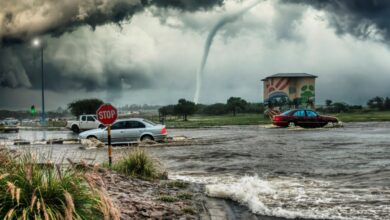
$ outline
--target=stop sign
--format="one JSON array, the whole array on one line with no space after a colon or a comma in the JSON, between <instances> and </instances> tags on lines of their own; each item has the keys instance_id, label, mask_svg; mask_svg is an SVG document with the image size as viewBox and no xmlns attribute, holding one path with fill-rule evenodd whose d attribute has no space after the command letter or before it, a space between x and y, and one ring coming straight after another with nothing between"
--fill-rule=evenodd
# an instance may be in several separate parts
<instances>
[{"instance_id":1,"label":"stop sign","mask_svg":"<svg viewBox=\"0 0 390 220\"><path fill-rule=\"evenodd\" d=\"M117 117L117 109L111 105L109 104L102 104L98 109L96 113L97 117L97 118L102 124L107 125L113 124L116 121Z\"/></svg>"}]
</instances>

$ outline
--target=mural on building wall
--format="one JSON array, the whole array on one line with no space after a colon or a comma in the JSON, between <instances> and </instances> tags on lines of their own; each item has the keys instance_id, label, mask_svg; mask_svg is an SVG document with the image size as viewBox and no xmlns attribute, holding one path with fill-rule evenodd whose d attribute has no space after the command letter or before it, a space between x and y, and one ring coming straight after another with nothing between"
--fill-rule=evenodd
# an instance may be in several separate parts
<instances>
[{"instance_id":1,"label":"mural on building wall","mask_svg":"<svg viewBox=\"0 0 390 220\"><path fill-rule=\"evenodd\" d=\"M301 87L301 93L300 95L301 99L301 103L299 104L310 104L308 105L314 104L315 90L314 85L305 85Z\"/></svg>"},{"instance_id":2,"label":"mural on building wall","mask_svg":"<svg viewBox=\"0 0 390 220\"><path fill-rule=\"evenodd\" d=\"M282 110L287 109L303 107L314 107L315 97L315 90L314 81L308 81L303 78L290 80L289 78L272 78L264 80L264 103L270 107L280 107Z\"/></svg>"},{"instance_id":3,"label":"mural on building wall","mask_svg":"<svg viewBox=\"0 0 390 220\"><path fill-rule=\"evenodd\" d=\"M289 82L288 78L272 78L265 81L265 94L264 92L265 101L264 99L265 104L269 105L276 106L282 105L288 102L289 98L288 93L288 88Z\"/></svg>"},{"instance_id":4,"label":"mural on building wall","mask_svg":"<svg viewBox=\"0 0 390 220\"><path fill-rule=\"evenodd\" d=\"M305 108L315 108L315 80L317 76L305 73L278 73L262 79L263 83L263 90L264 104L268 107L264 113L266 115L272 118L273 116L290 109Z\"/></svg>"}]
</instances>

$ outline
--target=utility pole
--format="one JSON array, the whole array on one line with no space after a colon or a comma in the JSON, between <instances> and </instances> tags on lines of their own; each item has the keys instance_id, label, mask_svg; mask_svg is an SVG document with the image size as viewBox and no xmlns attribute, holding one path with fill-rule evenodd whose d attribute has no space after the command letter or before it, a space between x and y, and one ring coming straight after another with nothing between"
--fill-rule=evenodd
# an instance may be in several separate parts
<instances>
[{"instance_id":1,"label":"utility pole","mask_svg":"<svg viewBox=\"0 0 390 220\"><path fill-rule=\"evenodd\" d=\"M42 50L40 51L41 53L41 91L42 106L41 119L41 126L44 126L45 124L45 106L44 89L44 66L43 56L44 46L42 42L38 39L34 39L33 44L34 47L38 47Z\"/></svg>"},{"instance_id":2,"label":"utility pole","mask_svg":"<svg viewBox=\"0 0 390 220\"><path fill-rule=\"evenodd\" d=\"M41 93L42 97L42 110L41 121L41 125L44 126L45 124L45 104L44 87L44 74L43 57L43 45L41 45L41 79L42 89Z\"/></svg>"}]
</instances>

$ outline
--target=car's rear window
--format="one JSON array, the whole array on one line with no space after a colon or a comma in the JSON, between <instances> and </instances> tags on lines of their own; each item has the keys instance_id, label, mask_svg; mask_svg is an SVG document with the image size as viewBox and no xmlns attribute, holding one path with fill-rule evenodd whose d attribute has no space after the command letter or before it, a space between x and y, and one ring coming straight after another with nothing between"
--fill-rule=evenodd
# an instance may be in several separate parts
<instances>
[{"instance_id":1,"label":"car's rear window","mask_svg":"<svg viewBox=\"0 0 390 220\"><path fill-rule=\"evenodd\" d=\"M151 121L144 119L143 121L149 124L154 126L157 125L157 124Z\"/></svg>"},{"instance_id":2,"label":"car's rear window","mask_svg":"<svg viewBox=\"0 0 390 220\"><path fill-rule=\"evenodd\" d=\"M281 114L282 115L286 116L287 115L293 110L289 110Z\"/></svg>"},{"instance_id":3,"label":"car's rear window","mask_svg":"<svg viewBox=\"0 0 390 220\"><path fill-rule=\"evenodd\" d=\"M305 117L305 111L301 110L296 112L292 115L294 116L297 117Z\"/></svg>"}]
</instances>

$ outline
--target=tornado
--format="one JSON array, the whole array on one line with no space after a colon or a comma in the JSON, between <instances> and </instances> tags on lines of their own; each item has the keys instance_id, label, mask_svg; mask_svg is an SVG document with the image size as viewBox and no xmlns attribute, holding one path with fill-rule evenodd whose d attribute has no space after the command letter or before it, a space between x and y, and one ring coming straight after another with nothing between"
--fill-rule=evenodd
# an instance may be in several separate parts
<instances>
[{"instance_id":1,"label":"tornado","mask_svg":"<svg viewBox=\"0 0 390 220\"><path fill-rule=\"evenodd\" d=\"M194 104L198 104L200 96L201 89L202 87L202 83L204 72L205 65L206 65L210 49L213 42L215 36L220 29L227 24L230 23L234 22L236 20L252 8L256 6L256 5L260 3L260 0L256 0L251 2L252 3L239 10L234 12L229 13L223 16L213 27L209 33L205 42L202 59L196 75L196 88L194 96Z\"/></svg>"}]
</instances>

